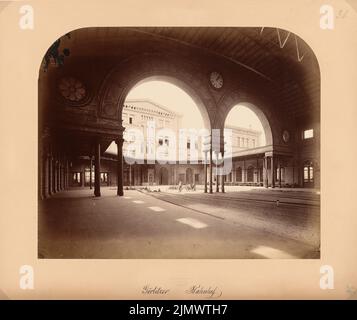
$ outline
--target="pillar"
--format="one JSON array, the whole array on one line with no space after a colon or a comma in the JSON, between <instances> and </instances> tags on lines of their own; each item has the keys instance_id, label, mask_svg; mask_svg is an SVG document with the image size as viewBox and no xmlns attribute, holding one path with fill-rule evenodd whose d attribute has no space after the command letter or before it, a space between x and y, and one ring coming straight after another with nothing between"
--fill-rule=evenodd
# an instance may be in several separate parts
<instances>
[{"instance_id":1,"label":"pillar","mask_svg":"<svg viewBox=\"0 0 357 320\"><path fill-rule=\"evenodd\" d=\"M58 191L58 162L56 157L55 156L54 163L54 193L57 193Z\"/></svg>"},{"instance_id":2,"label":"pillar","mask_svg":"<svg viewBox=\"0 0 357 320\"><path fill-rule=\"evenodd\" d=\"M204 166L204 193L207 193L207 153L205 150Z\"/></svg>"},{"instance_id":3,"label":"pillar","mask_svg":"<svg viewBox=\"0 0 357 320\"><path fill-rule=\"evenodd\" d=\"M215 175L216 179L216 192L219 192L219 182L218 167L218 152L216 152L216 171Z\"/></svg>"},{"instance_id":4,"label":"pillar","mask_svg":"<svg viewBox=\"0 0 357 320\"><path fill-rule=\"evenodd\" d=\"M101 142L97 141L95 143L95 183L94 194L96 197L100 197L101 196L100 185L100 156L101 158L100 149L100 143Z\"/></svg>"},{"instance_id":5,"label":"pillar","mask_svg":"<svg viewBox=\"0 0 357 320\"><path fill-rule=\"evenodd\" d=\"M280 159L278 159L278 167L279 181L279 188L283 187L282 186L281 181L281 166Z\"/></svg>"},{"instance_id":6,"label":"pillar","mask_svg":"<svg viewBox=\"0 0 357 320\"><path fill-rule=\"evenodd\" d=\"M132 167L130 163L129 165L129 187L133 186L132 185Z\"/></svg>"},{"instance_id":7,"label":"pillar","mask_svg":"<svg viewBox=\"0 0 357 320\"><path fill-rule=\"evenodd\" d=\"M69 187L69 162L67 158L66 160L66 164L65 179L65 188L68 189Z\"/></svg>"},{"instance_id":8,"label":"pillar","mask_svg":"<svg viewBox=\"0 0 357 320\"><path fill-rule=\"evenodd\" d=\"M213 175L213 169L212 152L212 144L211 144L209 152L210 154L210 166L209 168L210 180L209 193L213 194L213 183L212 179Z\"/></svg>"},{"instance_id":9,"label":"pillar","mask_svg":"<svg viewBox=\"0 0 357 320\"><path fill-rule=\"evenodd\" d=\"M59 166L59 190L62 191L63 189L63 168L61 160L60 159Z\"/></svg>"},{"instance_id":10,"label":"pillar","mask_svg":"<svg viewBox=\"0 0 357 320\"><path fill-rule=\"evenodd\" d=\"M59 193L61 190L61 166L59 158L58 160L58 164L57 168L58 172L57 179L57 189Z\"/></svg>"},{"instance_id":11,"label":"pillar","mask_svg":"<svg viewBox=\"0 0 357 320\"><path fill-rule=\"evenodd\" d=\"M242 176L242 182L245 183L246 181L246 173L245 160L243 160Z\"/></svg>"},{"instance_id":12,"label":"pillar","mask_svg":"<svg viewBox=\"0 0 357 320\"><path fill-rule=\"evenodd\" d=\"M43 161L43 166L42 170L43 174L43 198L47 198L49 194L49 155L45 150L45 155Z\"/></svg>"},{"instance_id":13,"label":"pillar","mask_svg":"<svg viewBox=\"0 0 357 320\"><path fill-rule=\"evenodd\" d=\"M53 175L52 171L53 167L52 165L53 163L53 159L51 153L49 153L48 156L48 194L49 196L52 195L53 191Z\"/></svg>"},{"instance_id":14,"label":"pillar","mask_svg":"<svg viewBox=\"0 0 357 320\"><path fill-rule=\"evenodd\" d=\"M123 196L123 156L122 151L123 139L121 138L119 138L115 140L115 142L117 145L117 195L119 196Z\"/></svg>"},{"instance_id":15,"label":"pillar","mask_svg":"<svg viewBox=\"0 0 357 320\"><path fill-rule=\"evenodd\" d=\"M221 192L224 193L225 193L225 180L224 163L224 151L222 151L222 161L223 159L221 166Z\"/></svg>"},{"instance_id":16,"label":"pillar","mask_svg":"<svg viewBox=\"0 0 357 320\"><path fill-rule=\"evenodd\" d=\"M263 160L264 168L263 176L264 180L264 187L267 188L268 188L269 181L268 178L268 158L265 156Z\"/></svg>"},{"instance_id":17,"label":"pillar","mask_svg":"<svg viewBox=\"0 0 357 320\"><path fill-rule=\"evenodd\" d=\"M91 155L90 158L90 168L89 183L90 189L92 189L92 175L93 163L93 159Z\"/></svg>"},{"instance_id":18,"label":"pillar","mask_svg":"<svg viewBox=\"0 0 357 320\"><path fill-rule=\"evenodd\" d=\"M274 157L272 156L270 157L271 165L271 187L274 188L275 188L275 172L274 161Z\"/></svg>"}]
</instances>

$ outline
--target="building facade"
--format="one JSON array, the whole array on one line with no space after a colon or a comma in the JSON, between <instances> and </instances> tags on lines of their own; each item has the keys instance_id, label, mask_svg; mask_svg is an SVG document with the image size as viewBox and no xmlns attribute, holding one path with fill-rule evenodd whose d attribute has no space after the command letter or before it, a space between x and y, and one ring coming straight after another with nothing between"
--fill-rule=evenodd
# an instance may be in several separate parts
<instances>
[{"instance_id":1,"label":"building facade","mask_svg":"<svg viewBox=\"0 0 357 320\"><path fill-rule=\"evenodd\" d=\"M123 125L126 129L124 133L123 156L128 161L124 161L123 174L124 186L141 186L164 185L193 184L204 185L204 155L202 151L202 137L198 137L193 146L188 135L182 144L175 143L175 156L178 157L180 149L185 148L188 156L187 164L180 163L177 159L166 164L161 164L156 161L148 161L150 144L150 139L154 139L155 149L164 146L169 146L171 140L169 136L162 134L163 130L171 130L175 135L176 142L180 141L179 134L181 128L182 116L166 107L152 101L144 99L126 101L123 110ZM254 158L254 150L260 151L262 131L229 125L225 129L230 129L232 134L232 141L233 163L231 172L224 176L225 184L230 185L264 185L263 169L264 165L262 159ZM71 186L90 186L94 184L94 165L89 157L80 157L71 167ZM102 157L100 180L102 186L114 186L116 182L116 145L112 143ZM276 180L279 184L281 180L285 186L290 179L285 175L285 167L281 167L281 179L279 179L279 172L277 167ZM197 163L190 163L190 154L191 148L196 149L198 156ZM239 153L248 152L253 155L242 158ZM130 148L131 143L135 145L136 140L140 140L136 147ZM216 183L217 177L213 173L213 182ZM154 132L151 137L149 131L154 128ZM143 135L136 136L137 131ZM212 168L215 173L215 163ZM141 162L139 156L143 157ZM206 179L209 181L209 174ZM207 156L207 164L209 160Z\"/></svg>"}]
</instances>

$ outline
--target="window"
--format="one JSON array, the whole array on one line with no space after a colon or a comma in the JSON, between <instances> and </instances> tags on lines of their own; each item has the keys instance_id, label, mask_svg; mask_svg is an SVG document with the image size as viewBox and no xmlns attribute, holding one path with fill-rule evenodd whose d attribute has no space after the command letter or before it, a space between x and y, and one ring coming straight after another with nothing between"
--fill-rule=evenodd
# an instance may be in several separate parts
<instances>
[{"instance_id":1,"label":"window","mask_svg":"<svg viewBox=\"0 0 357 320\"><path fill-rule=\"evenodd\" d=\"M85 169L85 183L88 184L89 184L90 180L90 169L88 168L89 169ZM94 170L92 170L92 176L91 174L92 179L92 183L94 183L95 178L94 177Z\"/></svg>"},{"instance_id":2,"label":"window","mask_svg":"<svg viewBox=\"0 0 357 320\"><path fill-rule=\"evenodd\" d=\"M161 147L163 144L163 138L159 138L158 142Z\"/></svg>"},{"instance_id":3,"label":"window","mask_svg":"<svg viewBox=\"0 0 357 320\"><path fill-rule=\"evenodd\" d=\"M241 141L239 140L241 140L239 136L237 139L238 148L239 146L240 148L240 145Z\"/></svg>"},{"instance_id":4,"label":"window","mask_svg":"<svg viewBox=\"0 0 357 320\"><path fill-rule=\"evenodd\" d=\"M132 124L133 122L133 117L131 115L129 118L129 124Z\"/></svg>"},{"instance_id":5,"label":"window","mask_svg":"<svg viewBox=\"0 0 357 320\"><path fill-rule=\"evenodd\" d=\"M81 183L81 174L80 172L76 172L74 173L73 174L73 182L76 183Z\"/></svg>"},{"instance_id":6,"label":"window","mask_svg":"<svg viewBox=\"0 0 357 320\"><path fill-rule=\"evenodd\" d=\"M304 130L303 135L303 139L308 139L313 138L314 134L313 129L307 129L309 130Z\"/></svg>"},{"instance_id":7,"label":"window","mask_svg":"<svg viewBox=\"0 0 357 320\"><path fill-rule=\"evenodd\" d=\"M255 139L252 139L252 147L255 148Z\"/></svg>"},{"instance_id":8,"label":"window","mask_svg":"<svg viewBox=\"0 0 357 320\"><path fill-rule=\"evenodd\" d=\"M303 171L304 182L313 182L314 177L313 166L312 162L305 162L304 166Z\"/></svg>"},{"instance_id":9,"label":"window","mask_svg":"<svg viewBox=\"0 0 357 320\"><path fill-rule=\"evenodd\" d=\"M106 183L104 182L108 182L108 173L106 172L102 172L100 175L100 181Z\"/></svg>"}]
</instances>

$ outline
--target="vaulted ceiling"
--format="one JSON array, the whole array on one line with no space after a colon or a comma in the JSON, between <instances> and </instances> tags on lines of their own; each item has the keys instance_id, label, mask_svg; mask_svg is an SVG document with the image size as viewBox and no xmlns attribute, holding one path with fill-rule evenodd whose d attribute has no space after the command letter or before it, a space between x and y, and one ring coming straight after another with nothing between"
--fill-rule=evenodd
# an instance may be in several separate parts
<instances>
[{"instance_id":1,"label":"vaulted ceiling","mask_svg":"<svg viewBox=\"0 0 357 320\"><path fill-rule=\"evenodd\" d=\"M286 105L286 112L293 114L298 118L310 112L320 113L320 72L316 57L310 47L300 38L291 32L275 28L244 28L222 27L177 28L163 27L154 27L152 28L131 28L131 30L167 40L178 41L187 45L197 47L226 58L238 64L243 65L280 86L281 90L281 102Z\"/></svg>"},{"instance_id":2,"label":"vaulted ceiling","mask_svg":"<svg viewBox=\"0 0 357 320\"><path fill-rule=\"evenodd\" d=\"M285 111L297 119L304 117L308 114L313 114L314 119L319 118L320 110L320 72L317 60L313 52L303 39L288 31L276 28L258 27L163 27L99 27L97 28L83 28L71 32L71 40L61 37L65 43L71 50L71 56L119 55L123 47L133 43L137 39L144 39L155 41L169 42L202 50L207 53L219 56L246 68L277 85L280 91L279 102L285 106ZM139 50L143 49L138 45Z\"/></svg>"}]
</instances>

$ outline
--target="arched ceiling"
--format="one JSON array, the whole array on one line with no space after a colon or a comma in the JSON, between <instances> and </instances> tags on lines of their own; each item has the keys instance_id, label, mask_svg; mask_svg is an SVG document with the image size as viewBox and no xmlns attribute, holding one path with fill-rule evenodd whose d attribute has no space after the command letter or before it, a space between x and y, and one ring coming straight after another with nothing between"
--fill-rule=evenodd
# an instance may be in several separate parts
<instances>
[{"instance_id":1,"label":"arched ceiling","mask_svg":"<svg viewBox=\"0 0 357 320\"><path fill-rule=\"evenodd\" d=\"M311 48L300 38L291 32L277 28L257 27L152 27L93 27L80 29L70 32L71 38L62 37L64 46L69 47L71 51L71 56L119 56L125 47L136 46L139 52L144 50L136 43L137 39L145 39L154 43L159 42L170 43L199 49L207 53L221 57L250 70L278 86L280 91L280 102L286 106L286 112L298 119L309 113L315 113L319 118L320 108L320 72L317 60Z\"/></svg>"},{"instance_id":2,"label":"arched ceiling","mask_svg":"<svg viewBox=\"0 0 357 320\"><path fill-rule=\"evenodd\" d=\"M64 66L60 68L53 68L50 64L48 73L40 72L40 83L49 85L47 94L49 103L47 105L52 105L56 95L55 90L49 84L49 78L42 80L42 75L45 77L59 73L68 71L69 75L79 65L79 77L88 69L94 69L85 80L92 86L90 77L102 79L117 63L130 57L145 54L157 54L164 59L171 53L179 53L190 59L194 56L199 58L204 57L212 68L216 65L226 65L230 68L234 67L232 73L234 83L237 76L241 76L244 80L246 76L251 76L249 85L255 85L257 94L264 95L261 90L261 83L268 84L267 88L273 88L276 113L280 115L287 115L291 126L293 120L296 124L295 129L311 123L320 121L320 72L317 60L311 48L300 38L294 34L284 30L273 28L249 27L245 28L229 27L91 27L74 30L63 36L52 46L60 53L67 47L70 51L70 55L64 57ZM74 126L73 130L78 132L78 125L71 124L77 121L80 126L89 119L96 125L96 119L90 118L96 115L95 107L99 104L100 97L96 95L88 109L81 109L71 108L71 117L74 121L69 121L68 113L59 114L52 110L53 123L58 126L69 123ZM114 124L108 122L104 125L108 128ZM85 145L83 137L78 145ZM67 130L70 137L74 136L71 130ZM207 94L207 99L211 99L211 95ZM99 87L98 82L92 85ZM255 80L261 81L259 86ZM108 63L103 68L103 62ZM40 110L45 107L40 104ZM88 154L84 150L81 154ZM98 75L98 70L103 73ZM74 149L80 149L77 145Z\"/></svg>"}]
</instances>

